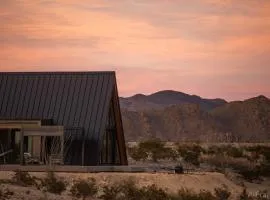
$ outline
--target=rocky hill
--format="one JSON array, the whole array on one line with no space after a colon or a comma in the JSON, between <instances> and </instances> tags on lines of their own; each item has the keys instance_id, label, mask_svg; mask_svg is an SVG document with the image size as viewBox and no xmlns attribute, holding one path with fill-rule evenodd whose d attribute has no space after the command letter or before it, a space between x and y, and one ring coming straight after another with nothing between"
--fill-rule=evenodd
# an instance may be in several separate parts
<instances>
[{"instance_id":1,"label":"rocky hill","mask_svg":"<svg viewBox=\"0 0 270 200\"><path fill-rule=\"evenodd\" d=\"M243 139L250 141L263 140L270 139L270 99L263 96L257 96L259 97L252 98L242 102L240 101L236 102L232 102L225 105L217 108L209 112L211 115L224 126L225 130L234 134L238 136L240 140Z\"/></svg>"},{"instance_id":2,"label":"rocky hill","mask_svg":"<svg viewBox=\"0 0 270 200\"><path fill-rule=\"evenodd\" d=\"M120 98L120 104L123 109L131 110L133 111L137 111L153 109L161 109L168 106L172 105L176 105L188 103L198 104L204 110L210 110L219 106L223 105L227 103L225 100L221 99L205 99L195 95L191 95L171 90L166 90L164 91L160 91L156 93L149 95L137 94L131 97L124 98Z\"/></svg>"},{"instance_id":3,"label":"rocky hill","mask_svg":"<svg viewBox=\"0 0 270 200\"><path fill-rule=\"evenodd\" d=\"M168 141L190 140L195 141L217 141L221 142L228 141L262 141L270 139L270 100L263 96L257 97L243 101L233 102L226 102L225 100L217 99L212 100L173 91L163 91L148 96L144 95L136 95L127 99L121 98L122 113L123 123L127 141L136 141L156 137Z\"/></svg>"}]
</instances>

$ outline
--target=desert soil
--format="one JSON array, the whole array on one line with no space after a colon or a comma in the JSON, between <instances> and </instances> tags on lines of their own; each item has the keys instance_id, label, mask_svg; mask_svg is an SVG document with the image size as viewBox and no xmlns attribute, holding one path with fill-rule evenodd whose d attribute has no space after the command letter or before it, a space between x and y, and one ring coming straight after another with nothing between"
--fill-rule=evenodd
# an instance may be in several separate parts
<instances>
[{"instance_id":1,"label":"desert soil","mask_svg":"<svg viewBox=\"0 0 270 200\"><path fill-rule=\"evenodd\" d=\"M111 184L123 181L124 180L132 179L140 186L155 184L159 187L166 189L169 193L176 193L179 189L184 188L190 189L197 192L201 190L208 190L213 192L215 188L223 185L226 185L235 198L242 191L242 187L238 185L233 181L229 180L224 174L212 172L206 172L208 173L203 173L183 174L179 175L175 174L157 173L159 174L141 173L56 173L57 176L71 184L73 180L80 179L86 179L91 177L95 178L99 185ZM33 188L28 187L26 188L12 185L2 184L1 188L2 187L7 187L15 194L9 199L53 199L58 200L63 199L67 200L72 199L69 195L67 191L60 196L51 194L46 194ZM270 181L266 181L260 184L250 183L244 183L247 187L247 191L251 193L255 193L260 190L268 189L268 192L270 192ZM5 172L1 171L0 174L0 179L11 179L13 172ZM46 176L46 173L33 173L35 172L29 174L42 178Z\"/></svg>"}]
</instances>

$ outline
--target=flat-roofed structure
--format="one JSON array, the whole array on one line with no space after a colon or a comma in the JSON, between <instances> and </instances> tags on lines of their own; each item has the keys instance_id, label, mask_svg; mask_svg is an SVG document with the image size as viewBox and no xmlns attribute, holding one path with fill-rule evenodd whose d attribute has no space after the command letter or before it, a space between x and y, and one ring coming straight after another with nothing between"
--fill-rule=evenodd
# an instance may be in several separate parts
<instances>
[{"instance_id":1,"label":"flat-roofed structure","mask_svg":"<svg viewBox=\"0 0 270 200\"><path fill-rule=\"evenodd\" d=\"M127 160L124 135L118 96L116 77L115 72L0 72L0 161L6 163L16 163L25 164L27 160L27 156L35 158L35 161L41 164L47 164L56 160L61 164L68 165L81 165L85 166L96 165L127 165Z\"/></svg>"}]
</instances>

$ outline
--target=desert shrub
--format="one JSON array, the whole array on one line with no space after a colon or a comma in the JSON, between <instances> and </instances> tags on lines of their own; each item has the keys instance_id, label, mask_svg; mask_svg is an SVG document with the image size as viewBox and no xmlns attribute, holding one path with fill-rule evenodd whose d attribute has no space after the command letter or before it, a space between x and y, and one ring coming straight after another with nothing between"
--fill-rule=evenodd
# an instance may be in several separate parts
<instances>
[{"instance_id":1,"label":"desert shrub","mask_svg":"<svg viewBox=\"0 0 270 200\"><path fill-rule=\"evenodd\" d=\"M227 187L226 185L222 185L222 187L218 187L214 189L216 198L218 199L216 200L228 200L230 198L231 194L230 190L229 192Z\"/></svg>"},{"instance_id":2,"label":"desert shrub","mask_svg":"<svg viewBox=\"0 0 270 200\"><path fill-rule=\"evenodd\" d=\"M105 185L103 188L103 193L100 197L101 199L108 200L122 200L126 199L135 200L137 195L139 198L140 196L140 190L137 188L135 183L133 179L129 179L121 183L115 183L111 185Z\"/></svg>"},{"instance_id":3,"label":"desert shrub","mask_svg":"<svg viewBox=\"0 0 270 200\"><path fill-rule=\"evenodd\" d=\"M14 192L9 190L8 188L2 188L1 186L0 191L0 200L5 200L9 198L13 195L14 195Z\"/></svg>"},{"instance_id":4,"label":"desert shrub","mask_svg":"<svg viewBox=\"0 0 270 200\"><path fill-rule=\"evenodd\" d=\"M107 185L103 186L103 193L100 197L101 199L106 200L115 200L119 199L119 196L121 189L119 186L120 185L115 185L116 184L112 185Z\"/></svg>"},{"instance_id":5,"label":"desert shrub","mask_svg":"<svg viewBox=\"0 0 270 200\"><path fill-rule=\"evenodd\" d=\"M206 163L217 168L224 168L226 159L225 158L224 156L212 155L204 155L206 156L202 156L200 159L200 162Z\"/></svg>"},{"instance_id":6,"label":"desert shrub","mask_svg":"<svg viewBox=\"0 0 270 200\"><path fill-rule=\"evenodd\" d=\"M152 161L156 162L162 159L168 159L175 160L179 157L178 156L177 152L172 149L173 148L165 147L165 143L158 139L151 139L153 140L149 140L141 142L136 147L128 148L129 155L132 156L130 157L136 161L144 160L142 161L144 161L149 158L151 158Z\"/></svg>"},{"instance_id":7,"label":"desert shrub","mask_svg":"<svg viewBox=\"0 0 270 200\"><path fill-rule=\"evenodd\" d=\"M129 149L128 147L128 152L130 156L133 160L138 161L142 160L144 161L148 158L148 154L145 150L138 147L130 147Z\"/></svg>"},{"instance_id":8,"label":"desert shrub","mask_svg":"<svg viewBox=\"0 0 270 200\"><path fill-rule=\"evenodd\" d=\"M142 142L139 143L138 148L142 150L143 151L148 152L152 160L152 161L156 162L161 159L164 159L165 143L158 139L153 139L151 140L150 140Z\"/></svg>"},{"instance_id":9,"label":"desert shrub","mask_svg":"<svg viewBox=\"0 0 270 200\"><path fill-rule=\"evenodd\" d=\"M136 186L135 181L133 179L129 179L123 183L119 185L120 191L121 192L124 199L135 200L137 199L137 197L141 198L141 193L140 189Z\"/></svg>"},{"instance_id":10,"label":"desert shrub","mask_svg":"<svg viewBox=\"0 0 270 200\"><path fill-rule=\"evenodd\" d=\"M270 147L265 147L263 148L262 148L260 153L262 154L260 155L263 155L265 159L269 164L270 162Z\"/></svg>"},{"instance_id":11,"label":"desert shrub","mask_svg":"<svg viewBox=\"0 0 270 200\"><path fill-rule=\"evenodd\" d=\"M243 154L244 150L241 148L234 147L232 146L228 146L226 150L226 154L231 157L236 158L240 158L244 156L244 152Z\"/></svg>"},{"instance_id":12,"label":"desert shrub","mask_svg":"<svg viewBox=\"0 0 270 200\"><path fill-rule=\"evenodd\" d=\"M199 158L200 154L197 152L192 151L188 151L183 154L181 154L182 157L184 161L186 161L188 163L192 164L196 166L199 166L200 165Z\"/></svg>"},{"instance_id":13,"label":"desert shrub","mask_svg":"<svg viewBox=\"0 0 270 200\"><path fill-rule=\"evenodd\" d=\"M259 145L255 145L253 146L248 146L244 147L245 151L250 152L252 155L251 159L256 160L258 160L260 157L261 154L269 163L270 161L270 147L268 146Z\"/></svg>"},{"instance_id":14,"label":"desert shrub","mask_svg":"<svg viewBox=\"0 0 270 200\"><path fill-rule=\"evenodd\" d=\"M260 180L260 177L270 177L270 164L266 163L261 163L263 164L259 165L253 167L243 166L240 168L235 168L238 173L242 175L244 179L251 182L255 180Z\"/></svg>"},{"instance_id":15,"label":"desert shrub","mask_svg":"<svg viewBox=\"0 0 270 200\"><path fill-rule=\"evenodd\" d=\"M143 187L141 190L141 194L142 198L140 199L145 200L164 200L169 199L169 196L165 190L157 187L156 185L152 184L153 185Z\"/></svg>"},{"instance_id":16,"label":"desert shrub","mask_svg":"<svg viewBox=\"0 0 270 200\"><path fill-rule=\"evenodd\" d=\"M223 148L216 145L213 145L209 147L208 148L205 153L211 155L223 155L224 153Z\"/></svg>"},{"instance_id":17,"label":"desert shrub","mask_svg":"<svg viewBox=\"0 0 270 200\"><path fill-rule=\"evenodd\" d=\"M16 170L14 176L13 174L12 180L14 184L17 184L21 186L31 186L36 185L36 181L35 177L33 177L27 172L22 171L18 170Z\"/></svg>"},{"instance_id":18,"label":"desert shrub","mask_svg":"<svg viewBox=\"0 0 270 200\"><path fill-rule=\"evenodd\" d=\"M78 197L76 198L81 198L81 196L84 200L86 197L90 197L94 196L98 192L98 188L96 184L96 180L93 178L91 178L86 181L87 180L80 180L75 182L72 186L70 190L72 196Z\"/></svg>"},{"instance_id":19,"label":"desert shrub","mask_svg":"<svg viewBox=\"0 0 270 200\"><path fill-rule=\"evenodd\" d=\"M262 163L259 167L259 174L262 176L266 177L270 177L270 163Z\"/></svg>"},{"instance_id":20,"label":"desert shrub","mask_svg":"<svg viewBox=\"0 0 270 200\"><path fill-rule=\"evenodd\" d=\"M216 156L204 156L201 158L201 162L207 163L212 166L216 167L216 170L221 170L227 168L229 168L233 170L239 174L243 176L244 179L248 181L252 181L257 179L264 174L267 174L268 168L268 167L257 166L250 161L244 158L235 158L223 156L219 156L215 155Z\"/></svg>"},{"instance_id":21,"label":"desert shrub","mask_svg":"<svg viewBox=\"0 0 270 200\"><path fill-rule=\"evenodd\" d=\"M165 147L163 151L163 156L160 156L164 158L162 159L166 159L176 161L178 158L179 157L178 152L171 148L167 147Z\"/></svg>"},{"instance_id":22,"label":"desert shrub","mask_svg":"<svg viewBox=\"0 0 270 200\"><path fill-rule=\"evenodd\" d=\"M210 192L208 191L202 190L198 193L196 193L190 190L186 189L182 188L184 189L179 190L177 195L172 197L171 199L174 200L215 200L215 196Z\"/></svg>"},{"instance_id":23,"label":"desert shrub","mask_svg":"<svg viewBox=\"0 0 270 200\"><path fill-rule=\"evenodd\" d=\"M60 194L64 191L66 190L66 183L62 181L57 179L54 172L52 171L48 171L47 173L47 177L42 181L42 185L45 189L47 191L51 193Z\"/></svg>"},{"instance_id":24,"label":"desert shrub","mask_svg":"<svg viewBox=\"0 0 270 200\"><path fill-rule=\"evenodd\" d=\"M159 188L155 185L145 186L141 188L137 187L134 181L130 180L124 182L119 184L115 184L108 186L108 185L103 187L103 193L100 197L101 199L106 200L138 200L136 199L145 200L165 200L170 199L170 197L164 189Z\"/></svg>"},{"instance_id":25,"label":"desert shrub","mask_svg":"<svg viewBox=\"0 0 270 200\"><path fill-rule=\"evenodd\" d=\"M196 166L199 166L200 164L199 158L201 154L202 150L202 147L196 144L192 145L178 145L177 150L180 155L183 159L183 160Z\"/></svg>"},{"instance_id":26,"label":"desert shrub","mask_svg":"<svg viewBox=\"0 0 270 200\"><path fill-rule=\"evenodd\" d=\"M179 154L183 153L187 151L197 152L198 154L203 153L205 153L206 152L204 148L198 144L184 144L178 143L177 145L177 149L179 153Z\"/></svg>"}]
</instances>

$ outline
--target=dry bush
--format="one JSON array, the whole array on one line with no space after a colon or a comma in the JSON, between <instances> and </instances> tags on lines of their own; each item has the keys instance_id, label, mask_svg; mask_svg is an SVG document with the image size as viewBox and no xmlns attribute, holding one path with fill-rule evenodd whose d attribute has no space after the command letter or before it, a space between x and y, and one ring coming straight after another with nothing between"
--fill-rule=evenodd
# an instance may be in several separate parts
<instances>
[{"instance_id":1,"label":"dry bush","mask_svg":"<svg viewBox=\"0 0 270 200\"><path fill-rule=\"evenodd\" d=\"M141 188L137 187L134 181L130 179L130 180L122 182L124 183L113 184L109 186L107 185L103 187L103 193L100 197L101 199L106 200L138 200L136 199L145 200L167 200L171 199L169 194L164 190L160 188L159 188L155 185L145 186Z\"/></svg>"},{"instance_id":2,"label":"dry bush","mask_svg":"<svg viewBox=\"0 0 270 200\"><path fill-rule=\"evenodd\" d=\"M42 185L45 189L46 191L51 193L60 194L64 191L66 190L66 183L63 181L57 179L54 172L52 171L48 171L47 173L47 177L42 181Z\"/></svg>"},{"instance_id":3,"label":"dry bush","mask_svg":"<svg viewBox=\"0 0 270 200\"><path fill-rule=\"evenodd\" d=\"M215 196L212 193L208 191L202 190L198 193L196 193L191 190L186 189L182 188L184 189L179 190L177 195L172 195L171 200L216 200Z\"/></svg>"},{"instance_id":4,"label":"dry bush","mask_svg":"<svg viewBox=\"0 0 270 200\"><path fill-rule=\"evenodd\" d=\"M255 164L254 163L250 161L245 158L235 158L226 156L216 155L203 155L205 156L201 156L200 161L204 163L206 163L219 168L230 168L235 169L240 168L246 166L250 167L251 168L255 166Z\"/></svg>"},{"instance_id":5,"label":"dry bush","mask_svg":"<svg viewBox=\"0 0 270 200\"><path fill-rule=\"evenodd\" d=\"M178 156L178 153L174 149L169 147L165 147L165 143L158 139L153 139L151 140L144 141L140 142L137 146L132 147L128 147L128 152L131 158L136 161L144 161L148 159L149 157L153 162L157 162L161 160L177 160Z\"/></svg>"},{"instance_id":6,"label":"dry bush","mask_svg":"<svg viewBox=\"0 0 270 200\"><path fill-rule=\"evenodd\" d=\"M218 200L228 200L230 198L231 194L230 190L229 192L227 186L225 185L221 185L223 186L214 189L216 198Z\"/></svg>"},{"instance_id":7,"label":"dry bush","mask_svg":"<svg viewBox=\"0 0 270 200\"><path fill-rule=\"evenodd\" d=\"M24 171L17 170L16 172L15 170L15 173L12 178L12 182L15 184L22 186L32 186L37 185L36 178L36 177L31 176L28 172L24 172Z\"/></svg>"},{"instance_id":8,"label":"dry bush","mask_svg":"<svg viewBox=\"0 0 270 200\"><path fill-rule=\"evenodd\" d=\"M117 200L119 198L119 194L121 190L121 188L117 185L107 185L103 186L103 193L100 197L101 199L106 200Z\"/></svg>"},{"instance_id":9,"label":"dry bush","mask_svg":"<svg viewBox=\"0 0 270 200\"><path fill-rule=\"evenodd\" d=\"M98 191L98 188L96 184L96 180L93 178L91 178L87 180L81 180L75 181L75 182L72 186L70 190L72 196L78 197L76 198L81 198L81 196L84 200L87 197L92 197L96 195Z\"/></svg>"},{"instance_id":10,"label":"dry bush","mask_svg":"<svg viewBox=\"0 0 270 200\"><path fill-rule=\"evenodd\" d=\"M15 194L14 193L14 192L9 190L8 188L2 188L1 186L0 191L0 200L4 200L8 199Z\"/></svg>"},{"instance_id":11,"label":"dry bush","mask_svg":"<svg viewBox=\"0 0 270 200\"><path fill-rule=\"evenodd\" d=\"M182 157L185 162L192 164L196 166L198 166L200 165L200 161L199 159L202 153L206 151L199 145L197 144L178 144L177 147L178 154Z\"/></svg>"}]
</instances>

